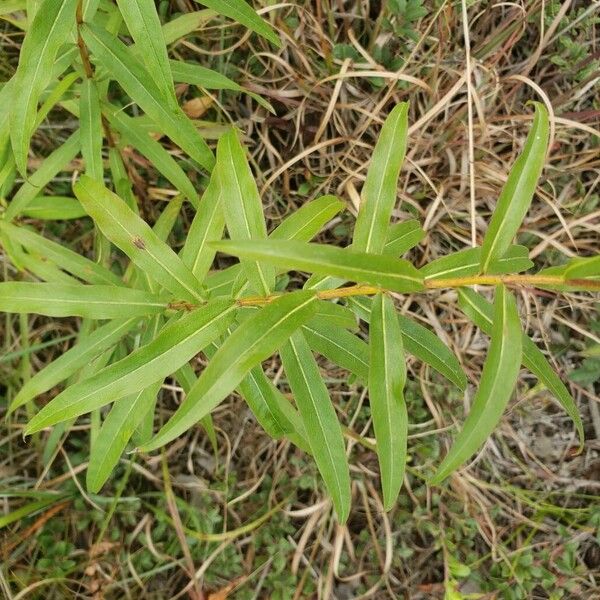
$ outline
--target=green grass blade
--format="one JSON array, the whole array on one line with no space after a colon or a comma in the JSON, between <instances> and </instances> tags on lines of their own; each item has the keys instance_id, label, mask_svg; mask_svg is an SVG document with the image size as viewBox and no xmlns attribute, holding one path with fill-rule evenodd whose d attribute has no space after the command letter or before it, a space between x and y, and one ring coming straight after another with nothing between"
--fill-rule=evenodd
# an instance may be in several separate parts
<instances>
[{"instance_id":1,"label":"green grass blade","mask_svg":"<svg viewBox=\"0 0 600 600\"><path fill-rule=\"evenodd\" d=\"M270 239L309 241L322 230L323 226L344 209L345 205L343 202L333 195L326 195L318 198L305 204L288 216L269 236Z\"/></svg>"},{"instance_id":2,"label":"green grass blade","mask_svg":"<svg viewBox=\"0 0 600 600\"><path fill-rule=\"evenodd\" d=\"M232 129L219 139L217 150L217 165L216 169L219 180L223 208L225 219L230 238L234 240L263 240L267 238L267 233L263 213L263 208L256 184L245 155L245 151L239 140L237 132ZM275 281L273 269L252 261L242 261L248 279L257 293L266 295L270 293Z\"/></svg>"},{"instance_id":3,"label":"green grass blade","mask_svg":"<svg viewBox=\"0 0 600 600\"><path fill-rule=\"evenodd\" d=\"M119 361L106 367L94 375L69 387L57 396L48 404L31 420L26 429L27 435L59 422L82 415L147 387L149 382L161 380L173 373L225 331L235 314L235 307L231 301L218 299L211 302L163 328L153 340Z\"/></svg>"},{"instance_id":4,"label":"green grass blade","mask_svg":"<svg viewBox=\"0 0 600 600\"><path fill-rule=\"evenodd\" d=\"M181 110L175 110L164 103L160 89L156 86L143 66L132 54L130 50L116 37L112 36L106 31L91 25L84 25L81 29L84 40L91 51L94 59L105 67L112 78L116 79L126 92L161 130L202 166L210 171L214 164L214 158L209 148L192 123Z\"/></svg>"},{"instance_id":5,"label":"green grass blade","mask_svg":"<svg viewBox=\"0 0 600 600\"><path fill-rule=\"evenodd\" d=\"M401 332L392 299L384 294L379 294L374 298L370 326L369 365L368 377L369 401L376 440L382 487L384 510L390 510L396 502L404 477L407 455L408 417L403 391L406 381L406 365L403 348Z\"/></svg>"},{"instance_id":6,"label":"green grass blade","mask_svg":"<svg viewBox=\"0 0 600 600\"><path fill-rule=\"evenodd\" d=\"M245 0L196 0L201 4L213 10L219 14L226 16L243 25L273 43L276 47L280 47L281 43L277 35L266 21L259 16Z\"/></svg>"},{"instance_id":7,"label":"green grass blade","mask_svg":"<svg viewBox=\"0 0 600 600\"><path fill-rule=\"evenodd\" d=\"M192 302L203 300L199 290L199 283L191 272L169 246L154 233L149 225L134 213L121 198L102 185L83 175L73 188L78 199L106 237L130 257L132 261L150 277L177 296Z\"/></svg>"},{"instance_id":8,"label":"green grass blade","mask_svg":"<svg viewBox=\"0 0 600 600\"><path fill-rule=\"evenodd\" d=\"M82 84L81 88L80 107L80 119L81 151L85 164L86 174L93 179L102 183L104 175L104 168L102 154L103 132L99 97L96 83L90 79L85 79Z\"/></svg>"},{"instance_id":9,"label":"green grass blade","mask_svg":"<svg viewBox=\"0 0 600 600\"><path fill-rule=\"evenodd\" d=\"M45 0L40 6L22 44L13 89L14 99L11 104L10 131L16 165L21 174L25 177L27 173L27 160L30 142L35 126L38 102L42 93L52 78L52 69L57 53L75 24L75 11L77 0Z\"/></svg>"},{"instance_id":10,"label":"green grass blade","mask_svg":"<svg viewBox=\"0 0 600 600\"><path fill-rule=\"evenodd\" d=\"M367 344L355 335L345 329L328 324L321 319L314 319L303 327L303 333L312 350L325 357L333 363L359 377L365 384L368 380L369 368L369 349Z\"/></svg>"},{"instance_id":11,"label":"green grass blade","mask_svg":"<svg viewBox=\"0 0 600 600\"><path fill-rule=\"evenodd\" d=\"M420 271L427 280L474 276L479 273L482 253L482 248L468 248L437 259L424 266ZM491 263L488 269L488 274L518 273L529 269L535 265L528 257L528 250L525 246L511 245L503 256Z\"/></svg>"},{"instance_id":12,"label":"green grass blade","mask_svg":"<svg viewBox=\"0 0 600 600\"><path fill-rule=\"evenodd\" d=\"M344 278L350 281L378 286L401 293L420 291L424 289L421 275L409 262L395 257L354 252L349 252L345 249L332 246L294 241L255 241L225 241L212 243L217 250L249 260L262 261L290 270L298 270Z\"/></svg>"},{"instance_id":13,"label":"green grass blade","mask_svg":"<svg viewBox=\"0 0 600 600\"><path fill-rule=\"evenodd\" d=\"M237 387L251 369L270 356L285 343L292 333L313 316L316 310L316 296L311 292L300 291L287 294L277 299L241 323L221 346L200 376L196 384L177 411L155 437L141 449L147 451L155 449L171 441L190 428L200 419L210 412Z\"/></svg>"},{"instance_id":14,"label":"green grass blade","mask_svg":"<svg viewBox=\"0 0 600 600\"><path fill-rule=\"evenodd\" d=\"M14 196L4 214L4 218L8 221L12 220L19 215L22 211L26 209L31 201L42 193L46 185L62 170L73 160L80 150L80 133L78 129L58 148L51 153L28 179L19 189Z\"/></svg>"},{"instance_id":15,"label":"green grass blade","mask_svg":"<svg viewBox=\"0 0 600 600\"><path fill-rule=\"evenodd\" d=\"M549 136L549 120L547 109L540 103L535 103L535 117L522 153L515 162L500 195L483 241L481 261L481 272L486 273L493 262L504 255L516 234L531 203L545 162Z\"/></svg>"},{"instance_id":16,"label":"green grass blade","mask_svg":"<svg viewBox=\"0 0 600 600\"><path fill-rule=\"evenodd\" d=\"M132 146L148 159L161 174L174 185L176 189L190 200L196 206L199 198L194 186L184 171L170 154L165 149L162 145L151 137L144 128L139 126L135 119L129 117L120 109L112 105L104 105L104 114L113 128L118 131L124 143Z\"/></svg>"},{"instance_id":17,"label":"green grass blade","mask_svg":"<svg viewBox=\"0 0 600 600\"><path fill-rule=\"evenodd\" d=\"M114 346L131 330L139 320L138 319L116 320L103 325L88 335L80 339L78 343L49 364L25 383L13 400L8 411L12 412L38 395L50 390L54 386L70 377L100 354Z\"/></svg>"},{"instance_id":18,"label":"green grass blade","mask_svg":"<svg viewBox=\"0 0 600 600\"><path fill-rule=\"evenodd\" d=\"M351 500L349 471L342 431L329 395L309 346L301 333L297 332L289 340L281 350L281 356L287 378L306 429L309 434L308 439L318 469L333 500L338 519L343 524L348 518Z\"/></svg>"},{"instance_id":19,"label":"green grass blade","mask_svg":"<svg viewBox=\"0 0 600 600\"><path fill-rule=\"evenodd\" d=\"M38 196L32 200L22 212L23 216L39 220L67 220L78 219L87 216L87 214L81 205L75 198L64 196Z\"/></svg>"},{"instance_id":20,"label":"green grass blade","mask_svg":"<svg viewBox=\"0 0 600 600\"><path fill-rule=\"evenodd\" d=\"M536 376L541 383L552 393L574 423L579 438L580 448L584 442L584 430L582 420L577 407L573 398L559 376L550 365L542 352L537 346L527 335L523 334L522 342L523 354L523 366ZM462 288L458 290L459 296L459 305L465 314L485 333L489 335L492 330L493 308L482 296L473 290L466 288Z\"/></svg>"},{"instance_id":21,"label":"green grass blade","mask_svg":"<svg viewBox=\"0 0 600 600\"><path fill-rule=\"evenodd\" d=\"M203 282L214 260L216 251L208 242L220 240L223 236L225 221L222 208L221 197L221 189L218 182L217 175L213 170L208 187L203 195L191 225L183 248L180 254L181 260L192 272L198 281Z\"/></svg>"},{"instance_id":22,"label":"green grass blade","mask_svg":"<svg viewBox=\"0 0 600 600\"><path fill-rule=\"evenodd\" d=\"M94 319L105 319L124 318L162 313L166 310L168 304L153 294L123 287L98 285L70 285L49 283L5 282L0 284L0 312L31 313L56 317L77 316Z\"/></svg>"},{"instance_id":23,"label":"green grass blade","mask_svg":"<svg viewBox=\"0 0 600 600\"><path fill-rule=\"evenodd\" d=\"M165 101L172 107L177 108L178 104L175 94L173 78L170 68L166 45L161 25L154 0L117 0L117 4L127 27L136 44L136 50L142 59L149 74L160 90Z\"/></svg>"},{"instance_id":24,"label":"green grass blade","mask_svg":"<svg viewBox=\"0 0 600 600\"><path fill-rule=\"evenodd\" d=\"M470 411L462 429L457 436L450 450L432 479L430 484L438 484L458 468L483 445L499 422L516 384L522 360L522 334L519 316L515 297L501 284L496 289L490 347L484 365L479 387L475 395Z\"/></svg>"},{"instance_id":25,"label":"green grass blade","mask_svg":"<svg viewBox=\"0 0 600 600\"><path fill-rule=\"evenodd\" d=\"M52 241L34 232L23 226L15 226L0 219L0 232L5 233L11 240L19 243L29 252L37 254L52 262L62 269L88 283L102 285L108 284L123 287L123 283L119 277L101 265L88 259L58 243Z\"/></svg>"},{"instance_id":26,"label":"green grass blade","mask_svg":"<svg viewBox=\"0 0 600 600\"><path fill-rule=\"evenodd\" d=\"M372 156L370 165L361 195L362 201L355 226L352 247L355 251L378 254L382 253L386 242L391 214L396 201L399 172L403 162L406 151L408 132L408 103L400 103L391 111L382 128Z\"/></svg>"}]
</instances>

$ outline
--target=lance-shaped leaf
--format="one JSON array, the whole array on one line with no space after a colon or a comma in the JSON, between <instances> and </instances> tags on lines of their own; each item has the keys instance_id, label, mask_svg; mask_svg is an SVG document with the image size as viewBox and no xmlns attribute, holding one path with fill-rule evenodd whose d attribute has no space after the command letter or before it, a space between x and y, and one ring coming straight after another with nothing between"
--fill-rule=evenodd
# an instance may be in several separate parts
<instances>
[{"instance_id":1,"label":"lance-shaped leaf","mask_svg":"<svg viewBox=\"0 0 600 600\"><path fill-rule=\"evenodd\" d=\"M134 213L121 198L99 183L83 175L73 188L78 199L106 237L130 257L133 262L149 276L174 294L194 302L202 299L199 289L199 282L172 249L159 238L149 225Z\"/></svg>"},{"instance_id":2,"label":"lance-shaped leaf","mask_svg":"<svg viewBox=\"0 0 600 600\"><path fill-rule=\"evenodd\" d=\"M52 78L52 67L59 49L64 43L75 22L75 11L77 0L45 0L40 6L23 41L13 87L14 98L10 106L10 131L16 166L24 177L27 172L27 160L29 145L35 126L38 101L42 93Z\"/></svg>"},{"instance_id":3,"label":"lance-shaped leaf","mask_svg":"<svg viewBox=\"0 0 600 600\"><path fill-rule=\"evenodd\" d=\"M281 45L279 38L267 22L258 15L245 0L197 0L201 4L208 7L216 12L232 19L265 38L278 47Z\"/></svg>"},{"instance_id":4,"label":"lance-shaped leaf","mask_svg":"<svg viewBox=\"0 0 600 600\"><path fill-rule=\"evenodd\" d=\"M11 240L19 243L29 252L37 254L56 264L60 268L78 277L84 281L95 284L110 284L123 287L123 283L118 276L99 264L86 258L62 245L52 241L24 227L18 227L0 219L0 232L6 233Z\"/></svg>"},{"instance_id":5,"label":"lance-shaped leaf","mask_svg":"<svg viewBox=\"0 0 600 600\"><path fill-rule=\"evenodd\" d=\"M216 169L219 180L224 214L230 238L234 240L264 240L267 236L262 204L255 181L247 161L244 150L238 138L237 132L233 129L219 139L217 150L217 165ZM248 279L256 291L267 296L274 285L274 273L273 269L252 261L242 261Z\"/></svg>"},{"instance_id":6,"label":"lance-shaped leaf","mask_svg":"<svg viewBox=\"0 0 600 600\"><path fill-rule=\"evenodd\" d=\"M162 131L202 166L210 171L214 164L214 158L209 148L192 123L181 110L175 110L164 102L162 93L143 66L132 54L130 50L116 37L110 35L107 31L92 25L85 25L80 29L84 40L91 51L93 58L105 67L112 77L116 79L127 93Z\"/></svg>"},{"instance_id":7,"label":"lance-shaped leaf","mask_svg":"<svg viewBox=\"0 0 600 600\"><path fill-rule=\"evenodd\" d=\"M430 482L437 485L477 452L492 433L498 423L511 396L517 380L522 360L522 332L515 297L501 284L496 289L490 347L484 364L479 387L475 395L468 417L445 458Z\"/></svg>"},{"instance_id":8,"label":"lance-shaped leaf","mask_svg":"<svg viewBox=\"0 0 600 600\"><path fill-rule=\"evenodd\" d=\"M432 332L412 319L399 314L397 316L402 333L404 347L407 352L423 362L429 365L449 380L456 384L461 390L465 389L467 381L465 375L457 358L451 350ZM370 317L372 306L371 298L357 296L349 299L351 308L355 310L357 315L366 322L370 322Z\"/></svg>"},{"instance_id":9,"label":"lance-shaped leaf","mask_svg":"<svg viewBox=\"0 0 600 600\"><path fill-rule=\"evenodd\" d=\"M343 524L348 518L351 500L349 471L342 431L328 393L314 358L308 345L301 332L296 332L281 350L281 356L287 378L306 429L309 434L308 439L318 469L332 498L338 519Z\"/></svg>"},{"instance_id":10,"label":"lance-shaped leaf","mask_svg":"<svg viewBox=\"0 0 600 600\"><path fill-rule=\"evenodd\" d=\"M546 108L541 103L535 103L535 114L534 121L521 154L515 162L512 168L498 200L482 244L481 273L487 273L491 265L505 254L517 232L530 205L545 162L549 135L549 120Z\"/></svg>"},{"instance_id":11,"label":"lance-shaped leaf","mask_svg":"<svg viewBox=\"0 0 600 600\"><path fill-rule=\"evenodd\" d=\"M15 397L10 405L9 412L12 412L36 396L49 390L62 381L68 378L103 352L115 346L134 326L139 319L132 319L112 321L98 328L90 334L84 337L73 347L53 361L27 381Z\"/></svg>"},{"instance_id":12,"label":"lance-shaped leaf","mask_svg":"<svg viewBox=\"0 0 600 600\"><path fill-rule=\"evenodd\" d=\"M401 293L420 291L424 290L423 279L415 267L405 260L389 256L350 252L338 247L295 241L260 241L224 241L212 243L216 249L243 259L262 261L290 270L298 270L335 276L359 283L371 284Z\"/></svg>"},{"instance_id":13,"label":"lance-shaped leaf","mask_svg":"<svg viewBox=\"0 0 600 600\"><path fill-rule=\"evenodd\" d=\"M166 45L170 45L200 28L215 16L217 12L207 9L184 13L171 19L162 25L163 36Z\"/></svg>"},{"instance_id":14,"label":"lance-shaped leaf","mask_svg":"<svg viewBox=\"0 0 600 600\"><path fill-rule=\"evenodd\" d=\"M419 270L427 280L474 276L479 273L481 260L482 249L478 247L465 249L434 260ZM491 275L510 273L517 273L531 268L535 265L528 257L528 250L525 246L511 245L504 256L490 264L487 273Z\"/></svg>"},{"instance_id":15,"label":"lance-shaped leaf","mask_svg":"<svg viewBox=\"0 0 600 600\"><path fill-rule=\"evenodd\" d=\"M102 151L103 134L100 105L98 91L95 82L91 79L85 79L82 84L81 88L80 109L80 120L81 150L84 160L86 168L86 174L97 181L102 182L104 174Z\"/></svg>"},{"instance_id":16,"label":"lance-shaped leaf","mask_svg":"<svg viewBox=\"0 0 600 600\"><path fill-rule=\"evenodd\" d=\"M106 482L119 460L128 443L139 424L153 407L162 383L162 380L148 387L116 401L103 423L91 449L88 468L86 474L86 488L91 493L97 493Z\"/></svg>"},{"instance_id":17,"label":"lance-shaped leaf","mask_svg":"<svg viewBox=\"0 0 600 600\"><path fill-rule=\"evenodd\" d=\"M165 100L171 107L178 107L166 46L161 25L154 0L117 0L117 4L129 31L136 44L136 51L142 59L149 74L162 93Z\"/></svg>"},{"instance_id":18,"label":"lance-shaped leaf","mask_svg":"<svg viewBox=\"0 0 600 600\"><path fill-rule=\"evenodd\" d=\"M218 72L201 66L194 63L186 63L179 60L171 60L170 64L174 80L178 83L185 83L198 86L210 90L228 90L240 92L247 94L259 104L271 112L275 112L271 104L259 95L249 91L225 76Z\"/></svg>"},{"instance_id":19,"label":"lance-shaped leaf","mask_svg":"<svg viewBox=\"0 0 600 600\"><path fill-rule=\"evenodd\" d=\"M270 356L285 343L292 333L313 316L316 310L316 296L311 292L293 292L278 298L251 317L243 321L221 346L200 376L182 404L167 423L150 442L140 449L146 451L153 450L171 441L191 427L211 411L237 387L251 369Z\"/></svg>"},{"instance_id":20,"label":"lance-shaped leaf","mask_svg":"<svg viewBox=\"0 0 600 600\"><path fill-rule=\"evenodd\" d=\"M370 326L370 351L368 384L369 388L369 401L375 434L383 495L384 510L389 510L394 506L403 482L407 453L408 419L406 405L403 392L406 380L406 366L402 342L402 335L392 300L386 294L379 294L374 298Z\"/></svg>"},{"instance_id":21,"label":"lance-shaped leaf","mask_svg":"<svg viewBox=\"0 0 600 600\"><path fill-rule=\"evenodd\" d=\"M38 196L32 200L22 212L23 216L40 220L65 220L78 219L87 216L86 212L78 201L74 198L63 196Z\"/></svg>"},{"instance_id":22,"label":"lance-shaped leaf","mask_svg":"<svg viewBox=\"0 0 600 600\"><path fill-rule=\"evenodd\" d=\"M325 357L333 363L354 374L365 383L368 381L369 367L369 349L367 344L355 335L340 327L329 324L322 319L315 318L303 327L303 333L312 350Z\"/></svg>"},{"instance_id":23,"label":"lance-shaped leaf","mask_svg":"<svg viewBox=\"0 0 600 600\"><path fill-rule=\"evenodd\" d=\"M16 217L28 206L31 201L43 192L44 188L56 175L60 171L64 169L73 160L80 150L80 131L77 130L58 148L51 153L42 163L37 169L19 189L14 196L4 214L5 220L10 221Z\"/></svg>"},{"instance_id":24,"label":"lance-shaped leaf","mask_svg":"<svg viewBox=\"0 0 600 600\"><path fill-rule=\"evenodd\" d=\"M416 219L394 224L390 226L388 230L385 244L382 253L396 256L400 256L418 244L426 235L420 224Z\"/></svg>"},{"instance_id":25,"label":"lance-shaped leaf","mask_svg":"<svg viewBox=\"0 0 600 600\"><path fill-rule=\"evenodd\" d=\"M600 278L600 256L596 256L594 257L573 259L567 263L564 274L566 279L591 278Z\"/></svg>"},{"instance_id":26,"label":"lance-shaped leaf","mask_svg":"<svg viewBox=\"0 0 600 600\"><path fill-rule=\"evenodd\" d=\"M331 195L326 195L318 198L305 204L288 216L268 237L271 239L309 241L335 216L344 209L345 204L335 196Z\"/></svg>"},{"instance_id":27,"label":"lance-shaped leaf","mask_svg":"<svg viewBox=\"0 0 600 600\"><path fill-rule=\"evenodd\" d=\"M106 367L94 375L69 387L57 396L38 413L29 423L25 433L30 434L62 421L82 415L147 387L149 382L161 380L174 372L224 332L234 317L235 307L231 301L218 299L214 300L165 327L160 332L153 340L121 360Z\"/></svg>"},{"instance_id":28,"label":"lance-shaped leaf","mask_svg":"<svg viewBox=\"0 0 600 600\"><path fill-rule=\"evenodd\" d=\"M358 214L353 237L352 247L355 251L378 254L382 253L385 245L391 215L396 201L399 172L406 152L408 129L408 103L400 103L391 111L382 128L372 156L371 162L362 191L362 201Z\"/></svg>"},{"instance_id":29,"label":"lance-shaped leaf","mask_svg":"<svg viewBox=\"0 0 600 600\"><path fill-rule=\"evenodd\" d=\"M581 448L584 442L584 432L582 420L577 407L573 398L559 376L550 365L542 352L532 340L524 333L522 337L523 366L536 376L543 385L555 396L559 403L574 422L579 438ZM485 333L489 335L492 331L493 315L493 307L482 296L473 290L461 287L458 291L459 297L459 305L465 314Z\"/></svg>"},{"instance_id":30,"label":"lance-shaped leaf","mask_svg":"<svg viewBox=\"0 0 600 600\"><path fill-rule=\"evenodd\" d=\"M311 320L311 324L317 320L322 323L351 330L356 330L358 325L356 316L350 308L341 304L323 300L319 300L317 312L314 319Z\"/></svg>"},{"instance_id":31,"label":"lance-shaped leaf","mask_svg":"<svg viewBox=\"0 0 600 600\"><path fill-rule=\"evenodd\" d=\"M49 283L5 282L0 284L0 312L29 313L58 317L75 316L94 319L105 319L124 318L162 313L168 304L155 295L145 292L124 287L95 285L70 285Z\"/></svg>"},{"instance_id":32,"label":"lance-shaped leaf","mask_svg":"<svg viewBox=\"0 0 600 600\"><path fill-rule=\"evenodd\" d=\"M132 146L148 159L156 169L196 206L199 199L195 188L183 170L171 155L165 149L162 145L151 137L144 128L139 125L136 120L128 116L120 109L112 105L105 105L104 113L110 124L121 136L123 142Z\"/></svg>"},{"instance_id":33,"label":"lance-shaped leaf","mask_svg":"<svg viewBox=\"0 0 600 600\"><path fill-rule=\"evenodd\" d=\"M214 260L216 251L208 242L222 239L225 222L221 202L221 190L217 178L217 174L213 171L208 187L203 195L191 225L183 248L180 254L182 261L192 272L199 282L203 282Z\"/></svg>"}]
</instances>

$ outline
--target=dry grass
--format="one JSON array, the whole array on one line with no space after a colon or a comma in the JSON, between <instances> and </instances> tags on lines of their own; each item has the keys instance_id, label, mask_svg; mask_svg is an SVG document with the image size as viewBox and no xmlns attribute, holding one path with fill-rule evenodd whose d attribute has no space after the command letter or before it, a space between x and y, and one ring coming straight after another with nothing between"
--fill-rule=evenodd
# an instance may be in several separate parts
<instances>
[{"instance_id":1,"label":"dry grass","mask_svg":"<svg viewBox=\"0 0 600 600\"><path fill-rule=\"evenodd\" d=\"M484 583L495 577L513 587L535 567L549 569L563 598L600 598L600 549L596 540L600 489L600 418L597 389L570 384L588 427L586 448L578 455L570 421L524 371L516 399L498 432L468 469L454 476L444 489L429 489L422 481L463 415L473 390L461 399L418 362L409 361L412 465L399 506L388 515L382 514L363 391L334 369L328 370L330 389L342 420L349 427L348 450L352 460L354 510L347 528L338 528L311 465L287 443L270 440L258 427L239 398L231 398L214 413L220 446L217 457L200 429L168 447L163 456L128 458L103 501L75 493L77 498L2 530L0 584L7 598L227 598L442 598L456 560L470 565ZM211 26L175 46L173 54L234 74L234 79L271 101L277 113L272 116L248 98L215 94L210 115L235 123L245 132L271 228L307 200L323 193L336 193L348 202L348 213L333 222L323 239L344 245L380 123L393 103L410 99L412 130L395 218L418 217L430 234L410 256L418 265L481 240L500 189L524 139L530 119L527 100L545 101L553 116L554 140L538 195L520 235L538 266L554 263L558 256L595 253L600 245L600 181L598 71L576 78L590 63L562 68L553 63L561 37L571 35L598 60L598 30L591 27L578 34L581 22L600 13L599 3L563 2L570 29L558 19L543 19L551 3L537 0L518 3L469 2L468 45L464 41L461 2L425 2L430 13L418 23L416 42L407 42L384 30L380 3L316 2L276 5L267 11L285 38L280 52L232 27ZM49 463L41 458L45 435L24 444L19 433L27 415L21 414L14 422L3 423L0 444L0 477L3 488L72 491L85 466L79 448L87 443L84 421L59 443ZM539 345L556 355L556 367L566 376L590 341L600 344L596 298L522 290L520 301L525 323ZM403 300L402 308L427 323L456 351L473 382L477 380L488 342L456 309L454 293L443 292L423 298ZM55 337L73 335L77 323L29 317L27 333L16 316L2 321L5 352L16 352L52 332ZM149 221L172 195L138 155L130 154L130 165L139 175L137 189ZM73 544L66 556L76 564L59 582L38 569L43 531ZM57 110L36 137L36 151L42 156L68 135L73 125ZM75 222L47 231L87 252L93 246L90 231ZM11 75L21 36L6 25L3 34L3 74ZM7 391L20 385L20 361L0 362L0 380ZM70 345L67 340L29 356L34 372ZM165 387L161 404L164 419L182 397L178 387ZM388 67L376 58L379 46L402 59L402 66ZM484 592L483 598L511 598L470 581L463 593ZM332 52L336 43L352 46L358 59L337 59ZM210 539L199 540L182 528L213 532ZM538 583L526 598L551 598ZM173 10L193 10L194 2L172 1ZM76 161L54 188L66 183L80 166ZM182 102L198 96L196 89L180 89ZM4 278L17 276L15 269L3 259ZM573 568L560 567L572 544ZM279 364L265 365L274 377L280 376ZM534 566L523 567L520 558L531 555ZM4 511L18 503L4 498ZM181 242L185 221L173 241ZM264 523L257 519L273 508Z\"/></svg>"}]
</instances>

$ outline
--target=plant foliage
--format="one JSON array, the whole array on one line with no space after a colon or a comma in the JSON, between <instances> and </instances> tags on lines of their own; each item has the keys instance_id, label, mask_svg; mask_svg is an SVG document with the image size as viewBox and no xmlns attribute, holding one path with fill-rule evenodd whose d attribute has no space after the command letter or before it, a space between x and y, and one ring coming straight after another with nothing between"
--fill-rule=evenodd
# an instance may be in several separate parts
<instances>
[{"instance_id":1,"label":"plant foliage","mask_svg":"<svg viewBox=\"0 0 600 600\"><path fill-rule=\"evenodd\" d=\"M352 244L346 249L311 241L346 205L332 195L312 199L269 234L257 186L239 132L232 128L218 138L215 155L198 127L180 108L173 82L186 81L208 88L242 90L236 83L204 68L169 60L167 44L178 38L174 23L162 27L153 1L135 0L79 3L75 0L42 0L26 33L17 73L0 90L0 191L7 201L0 219L0 243L21 275L18 281L0 282L0 310L12 313L82 318L79 337L72 348L29 379L11 402L10 411L30 407L26 436L92 413L88 490L99 492L130 442L142 453L158 449L200 423L211 432L210 413L234 391L243 397L259 423L273 438L286 438L313 457L342 523L350 512L351 482L343 428L315 356L325 356L368 389L385 509L393 507L399 494L406 469L409 414L404 398L407 354L429 365L462 391L468 380L455 354L430 330L396 307L397 296L457 288L459 309L492 340L467 418L430 482L438 484L477 453L496 427L515 389L521 365L533 373L569 414L583 443L583 428L572 396L535 343L522 330L513 286L528 285L554 290L600 290L600 257L578 258L536 274L522 274L533 266L526 249L513 241L533 199L546 158L549 126L547 110L538 103L528 139L504 186L481 247L466 249L418 268L402 256L426 235L416 221L391 222L408 136L409 106L403 102L392 109L383 125L364 184ZM181 194L169 203L153 228L142 218L127 170L125 147L134 146ZM57 104L79 118L79 128L31 174L27 159L32 136L48 111ZM79 218L90 216L97 233L93 260L41 235L27 219L56 220ZM201 2L277 44L276 32L242 0ZM79 153L86 169L73 186L73 196L43 196L44 186ZM164 379L174 379L185 391L185 399L166 423L155 426L155 407ZM166 241L185 200L196 212L182 250L176 253ZM167 136L208 181L201 195L177 160L157 138ZM266 376L261 363L279 353L284 375L275 383ZM239 258L239 265L211 271L217 251ZM473 289L474 285L494 286L494 306ZM309 274L302 290L285 275L292 271ZM41 407L34 399L62 384L64 388ZM196 374L191 359L203 354L207 365ZM107 92L115 85L121 88L123 105ZM25 181L15 190L18 173Z\"/></svg>"}]
</instances>

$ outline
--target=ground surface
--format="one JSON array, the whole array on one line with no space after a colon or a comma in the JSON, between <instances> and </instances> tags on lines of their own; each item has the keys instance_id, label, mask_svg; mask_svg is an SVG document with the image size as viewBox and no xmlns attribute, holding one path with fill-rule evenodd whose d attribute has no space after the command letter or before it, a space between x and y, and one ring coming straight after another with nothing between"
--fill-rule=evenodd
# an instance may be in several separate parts
<instances>
[{"instance_id":1,"label":"ground surface","mask_svg":"<svg viewBox=\"0 0 600 600\"><path fill-rule=\"evenodd\" d=\"M7 598L144 598L191 597L255 599L348 598L600 598L600 411L598 405L600 366L581 354L600 339L597 298L521 292L522 319L537 342L556 357L556 366L569 383L586 423L587 446L578 456L571 422L526 372L501 427L475 462L440 488L427 488L422 474L443 451L454 423L463 420L465 400L419 362L409 361L410 469L399 504L390 514L381 515L375 455L350 441L354 507L347 529L338 529L312 463L288 443L273 441L260 429L239 398L233 397L214 413L220 447L216 455L201 429L193 431L156 457L129 456L100 496L91 498L80 491L88 440L85 419L47 457L47 433L25 443L20 438L25 412L0 423L0 479L3 490L57 490L71 495L63 502L0 530L0 588ZM280 51L217 20L173 47L172 54L222 71L272 102L277 114L272 116L248 97L226 92L199 106L199 90L180 88L181 100L196 118L236 124L246 133L270 228L309 199L330 192L348 200L349 210L330 226L322 240L344 245L379 124L395 102L410 99L412 131L396 217L418 216L429 235L409 257L419 264L480 239L508 169L521 147L533 114L527 100L547 101L556 117L552 150L538 195L519 236L538 266L555 264L561 254L588 254L600 248L600 108L600 4L586 1L469 2L466 28L461 2L404 0L364 2L318 0L275 5L267 13L285 41ZM478 378L488 341L456 311L454 294L441 293L409 307L454 349L474 382ZM0 320L0 417L23 375L23 344L16 315ZM362 389L323 362L341 418L368 436L369 415ZM151 223L172 191L138 156L132 155L145 216ZM75 123L55 109L35 137L33 163L70 134ZM92 244L88 222L72 221L46 226L48 234L86 253ZM7 80L14 72L22 33L1 20L0 78ZM77 321L29 318L30 344L76 332ZM68 340L26 356L35 372L68 346ZM198 8L191 1L162 2L164 18ZM54 194L67 193L79 161L49 186ZM163 389L161 411L172 411L181 394L178 387ZM181 245L190 216L182 218L171 239L175 246ZM5 513L25 503L23 495L2 499ZM192 570L203 575L196 591L189 584ZM274 374L279 364L264 365Z\"/></svg>"}]
</instances>

